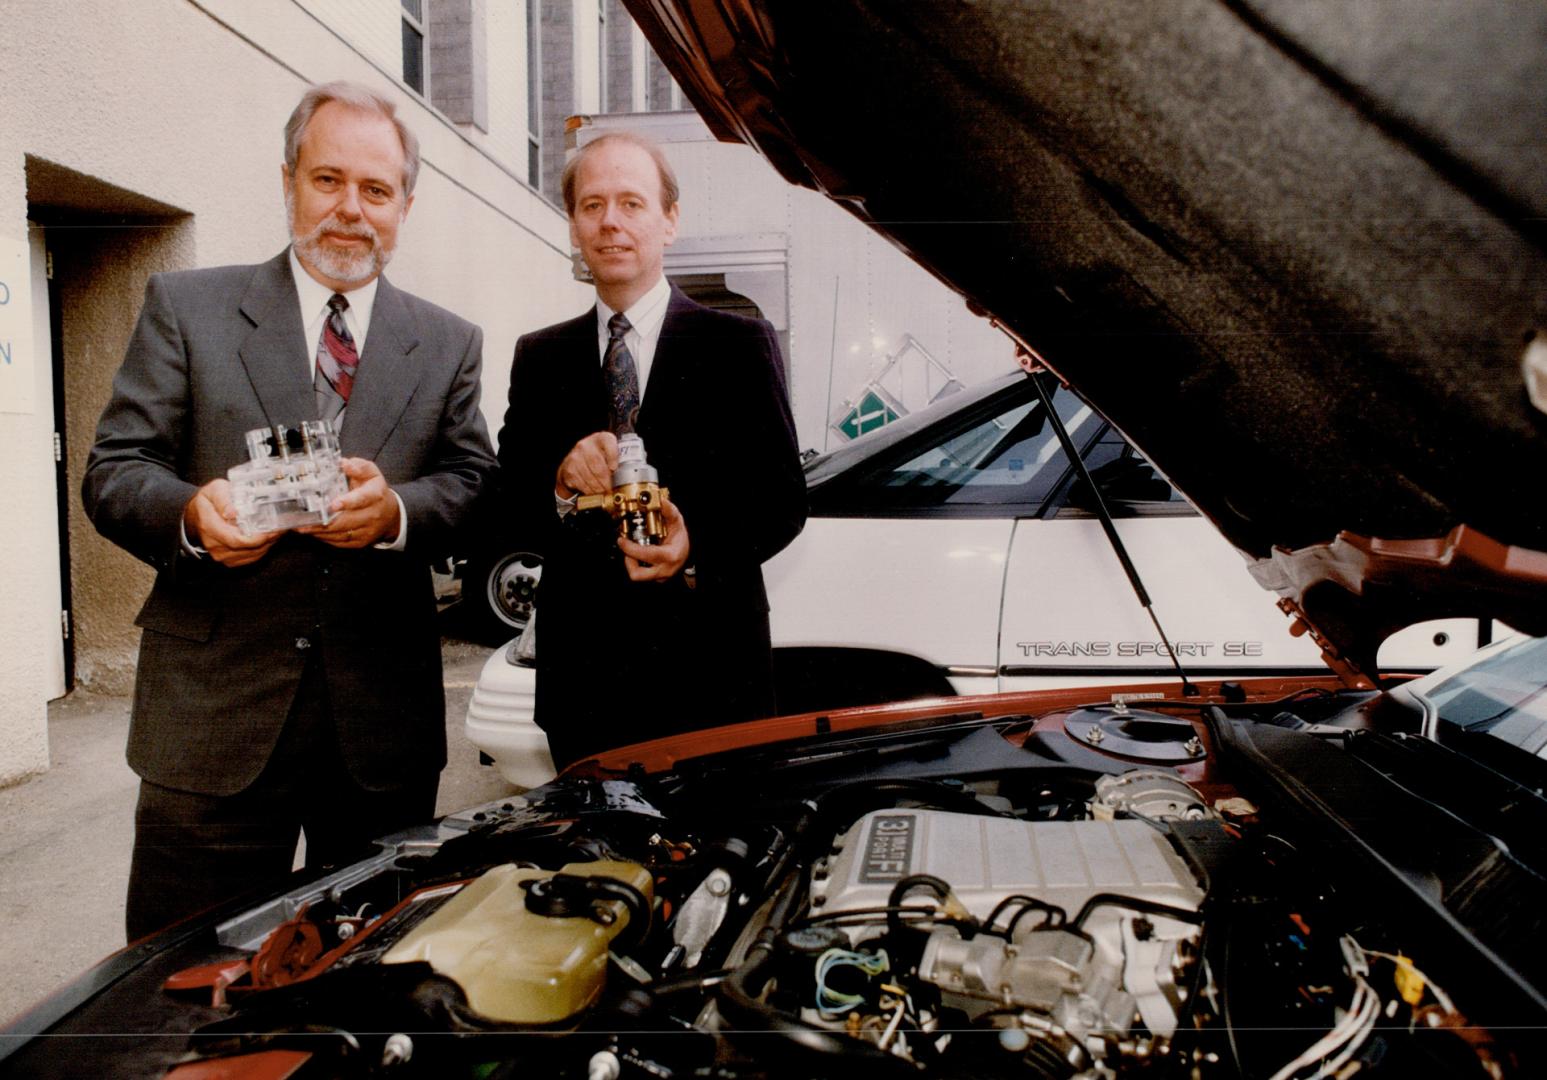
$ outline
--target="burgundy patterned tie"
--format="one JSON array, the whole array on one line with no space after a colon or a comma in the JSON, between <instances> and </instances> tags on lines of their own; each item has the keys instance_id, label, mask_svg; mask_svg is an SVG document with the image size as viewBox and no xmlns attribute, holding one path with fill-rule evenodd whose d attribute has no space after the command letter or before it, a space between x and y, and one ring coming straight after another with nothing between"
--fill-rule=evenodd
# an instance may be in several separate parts
<instances>
[{"instance_id":1,"label":"burgundy patterned tie","mask_svg":"<svg viewBox=\"0 0 1547 1080\"><path fill-rule=\"evenodd\" d=\"M320 419L336 420L346 406L351 392L358 362L356 347L343 315L349 303L342 294L334 293L328 301L329 313L325 321L317 352L317 361L314 387Z\"/></svg>"},{"instance_id":2,"label":"burgundy patterned tie","mask_svg":"<svg viewBox=\"0 0 1547 1080\"><path fill-rule=\"evenodd\" d=\"M633 327L622 312L612 315L608 322L609 338L603 360L603 373L609 408L609 428L616 436L634 431L640 404L640 393L635 362L625 343L624 336Z\"/></svg>"}]
</instances>

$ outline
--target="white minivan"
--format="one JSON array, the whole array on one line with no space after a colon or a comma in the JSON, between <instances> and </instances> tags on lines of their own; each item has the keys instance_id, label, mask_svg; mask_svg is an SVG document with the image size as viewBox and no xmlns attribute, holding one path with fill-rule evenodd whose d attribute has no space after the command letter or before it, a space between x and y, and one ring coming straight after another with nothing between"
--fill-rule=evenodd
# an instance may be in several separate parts
<instances>
[{"instance_id":1,"label":"white minivan","mask_svg":"<svg viewBox=\"0 0 1547 1080\"><path fill-rule=\"evenodd\" d=\"M1029 376L1018 371L964 390L806 463L811 519L798 539L766 565L779 711L787 714L907 698L1136 681L1177 675L1218 677L1325 672L1318 648L1268 602L1239 554L1121 435L1075 395L1050 381L1043 384L1087 470L1151 606L1147 609L1105 530L1090 488L1070 462ZM469 704L466 735L514 783L532 787L554 775L544 736L533 722L535 673L510 644L490 656ZM1383 670L1427 670L1458 660L1489 639L1488 625L1460 618L1409 626L1386 641L1379 656ZM533 556L523 555L532 592L541 574Z\"/></svg>"}]
</instances>

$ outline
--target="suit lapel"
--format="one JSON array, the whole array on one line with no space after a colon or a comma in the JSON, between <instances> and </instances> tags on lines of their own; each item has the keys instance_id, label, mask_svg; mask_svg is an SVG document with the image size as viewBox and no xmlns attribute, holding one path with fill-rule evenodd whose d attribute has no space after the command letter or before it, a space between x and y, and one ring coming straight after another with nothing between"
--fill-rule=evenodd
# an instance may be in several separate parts
<instances>
[{"instance_id":1,"label":"suit lapel","mask_svg":"<svg viewBox=\"0 0 1547 1080\"><path fill-rule=\"evenodd\" d=\"M582 315L555 327L553 335L546 343L545 392L551 396L555 408L574 418L576 423L586 425L586 434L607 428L608 411L598 340L596 307Z\"/></svg>"},{"instance_id":2,"label":"suit lapel","mask_svg":"<svg viewBox=\"0 0 1547 1080\"><path fill-rule=\"evenodd\" d=\"M565 373L577 391L587 394L587 398L604 402L606 392L601 366L601 353L598 345L597 310L594 305L589 311L567 324L562 331L564 350L576 358L574 365Z\"/></svg>"},{"instance_id":3,"label":"suit lapel","mask_svg":"<svg viewBox=\"0 0 1547 1080\"><path fill-rule=\"evenodd\" d=\"M379 284L364 348L340 434L341 447L345 455L375 459L413 395L419 380L419 370L409 359L419 344L419 338L402 293L382 278Z\"/></svg>"},{"instance_id":4,"label":"suit lapel","mask_svg":"<svg viewBox=\"0 0 1547 1080\"><path fill-rule=\"evenodd\" d=\"M689 371L698 352L691 345L693 335L690 330L694 310L699 306L673 285L641 404L641 421L647 416L653 400L659 408L660 403L657 399L670 399L674 392L673 388L692 376Z\"/></svg>"},{"instance_id":5,"label":"suit lapel","mask_svg":"<svg viewBox=\"0 0 1547 1080\"><path fill-rule=\"evenodd\" d=\"M237 352L269 425L293 425L316 416L305 336L286 251L257 268L239 308L253 326Z\"/></svg>"}]
</instances>

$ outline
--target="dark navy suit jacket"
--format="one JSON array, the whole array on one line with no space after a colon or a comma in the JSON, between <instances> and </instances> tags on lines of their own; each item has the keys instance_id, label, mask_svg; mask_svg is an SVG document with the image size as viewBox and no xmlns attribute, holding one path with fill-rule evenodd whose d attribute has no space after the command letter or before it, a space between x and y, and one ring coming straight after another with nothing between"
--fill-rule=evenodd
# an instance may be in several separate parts
<instances>
[{"instance_id":1,"label":"dark navy suit jacket","mask_svg":"<svg viewBox=\"0 0 1547 1080\"><path fill-rule=\"evenodd\" d=\"M517 345L499 453L509 527L521 544L545 557L539 600L537 722L546 729L560 765L585 753L665 735L770 715L774 710L767 600L760 565L794 539L806 521L805 487L776 337L769 323L704 308L673 288L636 424L649 459L686 520L696 581L630 583L614 543L615 525L601 511L570 515L561 522L555 511L554 484L558 464L577 441L608 426L595 311L522 337Z\"/></svg>"}]
</instances>

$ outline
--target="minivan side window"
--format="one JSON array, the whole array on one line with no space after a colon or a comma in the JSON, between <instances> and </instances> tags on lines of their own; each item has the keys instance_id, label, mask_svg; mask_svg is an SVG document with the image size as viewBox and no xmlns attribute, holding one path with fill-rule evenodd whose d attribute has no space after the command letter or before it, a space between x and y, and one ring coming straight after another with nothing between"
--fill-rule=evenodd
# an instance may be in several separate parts
<instances>
[{"instance_id":1,"label":"minivan side window","mask_svg":"<svg viewBox=\"0 0 1547 1080\"><path fill-rule=\"evenodd\" d=\"M1001 411L963 430L958 430L904 460L868 475L855 490L859 500L875 510L940 508L995 507L1018 514L1036 512L1066 472L1067 459L1037 400L1017 397ZM1058 392L1053 404L1077 443L1093 434L1100 419L1072 393Z\"/></svg>"},{"instance_id":2,"label":"minivan side window","mask_svg":"<svg viewBox=\"0 0 1547 1080\"><path fill-rule=\"evenodd\" d=\"M1149 515L1193 514L1191 506L1179 492L1113 428L1108 427L1097 441L1083 455L1085 466L1113 517ZM1056 495L1049 509L1050 514L1067 509L1083 513L1095 513L1096 507L1082 478L1071 476L1069 484Z\"/></svg>"}]
</instances>

